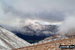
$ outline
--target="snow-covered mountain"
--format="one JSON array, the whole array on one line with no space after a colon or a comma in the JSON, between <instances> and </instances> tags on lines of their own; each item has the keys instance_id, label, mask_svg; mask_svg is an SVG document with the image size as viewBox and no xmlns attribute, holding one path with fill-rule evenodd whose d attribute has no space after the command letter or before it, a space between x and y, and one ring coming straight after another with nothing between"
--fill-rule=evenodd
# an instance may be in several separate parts
<instances>
[{"instance_id":1,"label":"snow-covered mountain","mask_svg":"<svg viewBox=\"0 0 75 50\"><path fill-rule=\"evenodd\" d=\"M16 31L19 32L20 32L27 35L38 35L36 36L41 35L50 35L56 32L57 30L58 25L57 27L57 25L46 23L48 22L35 21L28 21L30 22L27 21L25 22L24 22L20 24L16 27L20 28Z\"/></svg>"},{"instance_id":2,"label":"snow-covered mountain","mask_svg":"<svg viewBox=\"0 0 75 50\"><path fill-rule=\"evenodd\" d=\"M13 32L17 32L21 33L25 35L32 35L30 36L34 35L38 35L36 36L41 35L49 35L53 34L57 31L58 25L56 24L57 25L53 24L49 24L48 22L44 22L35 20L36 21L32 20L28 20L26 21L20 21L16 27L14 25L14 27L6 25L2 25L3 27Z\"/></svg>"},{"instance_id":3,"label":"snow-covered mountain","mask_svg":"<svg viewBox=\"0 0 75 50\"><path fill-rule=\"evenodd\" d=\"M57 31L57 26L55 25L41 25L37 26L36 24L36 26L30 25L26 25L28 26L23 26L20 31L21 32L25 34L26 32L29 36L29 34L34 35L42 35L40 34L44 35L48 35L53 34Z\"/></svg>"},{"instance_id":4,"label":"snow-covered mountain","mask_svg":"<svg viewBox=\"0 0 75 50\"><path fill-rule=\"evenodd\" d=\"M0 50L8 50L12 49L17 48L28 46L31 44L18 37L13 33L1 27L0 28Z\"/></svg>"}]
</instances>

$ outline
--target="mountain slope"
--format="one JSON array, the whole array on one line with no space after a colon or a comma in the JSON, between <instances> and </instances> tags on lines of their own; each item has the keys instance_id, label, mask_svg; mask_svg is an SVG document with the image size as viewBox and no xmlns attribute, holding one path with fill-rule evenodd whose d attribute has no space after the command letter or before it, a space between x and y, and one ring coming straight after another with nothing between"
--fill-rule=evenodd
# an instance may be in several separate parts
<instances>
[{"instance_id":1,"label":"mountain slope","mask_svg":"<svg viewBox=\"0 0 75 50\"><path fill-rule=\"evenodd\" d=\"M0 50L8 50L12 49L17 48L28 46L31 45L29 43L16 36L16 35L5 29L1 27L0 28Z\"/></svg>"},{"instance_id":2,"label":"mountain slope","mask_svg":"<svg viewBox=\"0 0 75 50\"><path fill-rule=\"evenodd\" d=\"M75 44L75 37L69 38L68 39L61 39L61 40L50 41L50 42L42 43L42 44L36 44L36 45L28 46L28 47L22 47L23 48L13 49L13 50L75 50L75 48L64 48L64 47L60 47L60 45L69 45L70 46L70 45L74 45ZM59 48L60 47L60 48Z\"/></svg>"}]
</instances>

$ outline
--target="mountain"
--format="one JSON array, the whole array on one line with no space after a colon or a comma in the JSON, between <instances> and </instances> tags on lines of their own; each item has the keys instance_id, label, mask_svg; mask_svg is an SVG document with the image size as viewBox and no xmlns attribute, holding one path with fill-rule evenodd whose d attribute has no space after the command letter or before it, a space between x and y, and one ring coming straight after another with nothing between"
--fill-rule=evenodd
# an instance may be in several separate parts
<instances>
[{"instance_id":1,"label":"mountain","mask_svg":"<svg viewBox=\"0 0 75 50\"><path fill-rule=\"evenodd\" d=\"M17 30L19 31L11 31L17 34L16 35L20 37L25 40L26 40L31 43L34 43L44 39L44 38L54 35L57 31L58 26L56 25L44 25L38 23L32 24L31 24L19 27L21 28Z\"/></svg>"},{"instance_id":2,"label":"mountain","mask_svg":"<svg viewBox=\"0 0 75 50\"><path fill-rule=\"evenodd\" d=\"M14 27L6 25L2 25L4 28L14 33L19 37L31 43L34 43L44 39L44 38L54 35L58 30L57 31L58 25L50 24L45 24L47 23L43 24L41 23L43 22L37 22L39 21L34 22L30 21L32 22L26 22L26 25L25 23L17 25L18 26Z\"/></svg>"},{"instance_id":3,"label":"mountain","mask_svg":"<svg viewBox=\"0 0 75 50\"><path fill-rule=\"evenodd\" d=\"M26 35L31 35L32 36L34 35L41 36L39 35L44 36L42 35L48 36L54 34L56 31L57 33L57 30L58 26L56 25L50 24L46 25L48 24L42 24L39 22L35 22L33 23L29 23L25 25L23 24L18 26L18 28L17 32L19 32Z\"/></svg>"},{"instance_id":4,"label":"mountain","mask_svg":"<svg viewBox=\"0 0 75 50\"><path fill-rule=\"evenodd\" d=\"M17 48L28 46L31 44L18 37L13 33L7 30L2 27L0 27L0 50L8 50L12 49Z\"/></svg>"},{"instance_id":5,"label":"mountain","mask_svg":"<svg viewBox=\"0 0 75 50\"><path fill-rule=\"evenodd\" d=\"M2 26L8 30L12 31L13 32L17 32L21 33L25 35L31 35L31 36L35 35L39 36L40 34L42 36L43 35L47 36L53 34L57 31L58 25L56 24L52 24L48 22L41 21L37 20L25 20L27 21L21 20L23 21L19 21L17 25L9 26L11 25L5 25L1 24Z\"/></svg>"}]
</instances>

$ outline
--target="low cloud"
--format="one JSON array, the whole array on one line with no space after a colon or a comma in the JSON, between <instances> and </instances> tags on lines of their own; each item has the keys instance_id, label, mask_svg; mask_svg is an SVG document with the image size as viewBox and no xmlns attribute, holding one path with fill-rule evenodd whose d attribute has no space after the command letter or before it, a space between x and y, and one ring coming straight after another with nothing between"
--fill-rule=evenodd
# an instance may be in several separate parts
<instances>
[{"instance_id":1,"label":"low cloud","mask_svg":"<svg viewBox=\"0 0 75 50\"><path fill-rule=\"evenodd\" d=\"M71 17L73 16L66 18L63 23L59 28L59 29L58 33L62 35L71 35L69 36L74 35L75 35L75 17Z\"/></svg>"}]
</instances>

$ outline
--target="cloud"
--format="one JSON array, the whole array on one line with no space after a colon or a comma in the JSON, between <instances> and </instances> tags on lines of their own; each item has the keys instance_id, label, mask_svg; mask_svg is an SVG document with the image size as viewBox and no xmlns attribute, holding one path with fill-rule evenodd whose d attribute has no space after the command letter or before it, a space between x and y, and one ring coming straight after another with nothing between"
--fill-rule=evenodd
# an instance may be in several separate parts
<instances>
[{"instance_id":1,"label":"cloud","mask_svg":"<svg viewBox=\"0 0 75 50\"><path fill-rule=\"evenodd\" d=\"M0 20L3 21L0 23L4 23L3 22L8 24L9 22L10 24L13 20L16 21L18 20L16 19L29 19L27 18L31 19L34 19L43 20L51 22L60 22L64 20L64 16L65 17L69 15L73 15L75 12L75 2L74 4L75 0L56 0L58 1L54 0L1 0L0 5L1 3L0 10Z\"/></svg>"},{"instance_id":2,"label":"cloud","mask_svg":"<svg viewBox=\"0 0 75 50\"><path fill-rule=\"evenodd\" d=\"M74 20L75 22L75 17L71 16L72 17L65 18L64 22L63 23L59 28L59 29L58 33L62 35L71 35L69 36L74 35L75 35L75 24Z\"/></svg>"},{"instance_id":3,"label":"cloud","mask_svg":"<svg viewBox=\"0 0 75 50\"><path fill-rule=\"evenodd\" d=\"M75 18L71 16L75 16L74 13L75 15L75 0L0 0L0 24L3 24L8 25L13 27L15 31L15 28L16 28L17 31L19 29L17 28L16 27L20 25L21 22L19 21L26 21L27 19L31 19L34 20L32 19L43 21L54 22L66 22L61 26L60 26L59 30L60 28L60 32L64 32L64 34L67 30L67 33L70 29L72 27L73 28L74 27L75 28L73 24L75 23L73 23ZM64 20L66 16L67 20L65 21ZM69 18L72 17L71 19ZM70 27L68 26L72 26Z\"/></svg>"}]
</instances>

